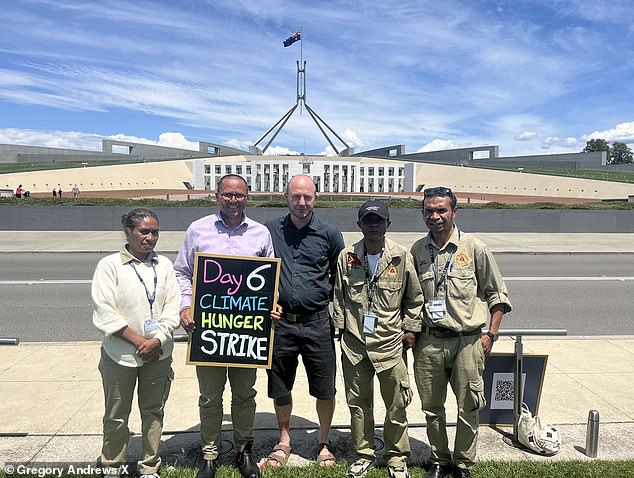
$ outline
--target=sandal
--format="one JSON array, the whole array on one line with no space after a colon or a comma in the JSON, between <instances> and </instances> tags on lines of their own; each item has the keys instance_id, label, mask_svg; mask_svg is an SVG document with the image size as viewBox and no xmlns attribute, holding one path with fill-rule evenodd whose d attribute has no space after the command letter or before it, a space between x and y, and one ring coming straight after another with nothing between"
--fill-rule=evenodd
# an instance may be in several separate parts
<instances>
[{"instance_id":1,"label":"sandal","mask_svg":"<svg viewBox=\"0 0 634 478\"><path fill-rule=\"evenodd\" d=\"M353 463L349 466L347 473L347 478L363 478L367 474L369 470L373 465L374 462L364 459L358 459Z\"/></svg>"},{"instance_id":2,"label":"sandal","mask_svg":"<svg viewBox=\"0 0 634 478\"><path fill-rule=\"evenodd\" d=\"M325 442L323 443L319 443L317 450L317 456L316 461L319 466L326 468L336 464L336 458L330 450L332 448L332 444L329 442ZM327 453L321 453L325 449Z\"/></svg>"},{"instance_id":3,"label":"sandal","mask_svg":"<svg viewBox=\"0 0 634 478\"><path fill-rule=\"evenodd\" d=\"M267 466L270 466L272 468L279 468L285 466L291 454L292 450L290 447L279 442L273 449L271 453L267 456ZM272 465L272 462L277 463Z\"/></svg>"}]
</instances>

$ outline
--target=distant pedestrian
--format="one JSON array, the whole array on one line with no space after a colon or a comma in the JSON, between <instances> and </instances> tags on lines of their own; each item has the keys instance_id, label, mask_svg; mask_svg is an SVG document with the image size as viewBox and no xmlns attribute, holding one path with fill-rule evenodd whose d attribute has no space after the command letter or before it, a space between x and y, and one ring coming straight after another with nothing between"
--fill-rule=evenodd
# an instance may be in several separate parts
<instances>
[{"instance_id":1,"label":"distant pedestrian","mask_svg":"<svg viewBox=\"0 0 634 478\"><path fill-rule=\"evenodd\" d=\"M62 192L63 194L61 187L61 185L58 190L58 195L61 199L62 196Z\"/></svg>"},{"instance_id":2,"label":"distant pedestrian","mask_svg":"<svg viewBox=\"0 0 634 478\"><path fill-rule=\"evenodd\" d=\"M72 189L72 193L74 198L78 197L80 191L79 190L78 186L75 184Z\"/></svg>"},{"instance_id":3,"label":"distant pedestrian","mask_svg":"<svg viewBox=\"0 0 634 478\"><path fill-rule=\"evenodd\" d=\"M53 196L53 197L57 197L57 191L54 187L52 192Z\"/></svg>"},{"instance_id":4,"label":"distant pedestrian","mask_svg":"<svg viewBox=\"0 0 634 478\"><path fill-rule=\"evenodd\" d=\"M21 198L23 193L22 184L21 184L16 188L15 197L17 198Z\"/></svg>"}]
</instances>

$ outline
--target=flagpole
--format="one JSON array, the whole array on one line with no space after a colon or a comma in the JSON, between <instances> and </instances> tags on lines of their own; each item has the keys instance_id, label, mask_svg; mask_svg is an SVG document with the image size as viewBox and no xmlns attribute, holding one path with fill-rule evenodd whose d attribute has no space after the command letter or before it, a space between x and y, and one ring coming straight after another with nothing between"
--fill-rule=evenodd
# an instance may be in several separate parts
<instances>
[{"instance_id":1,"label":"flagpole","mask_svg":"<svg viewBox=\"0 0 634 478\"><path fill-rule=\"evenodd\" d=\"M303 79L304 85L302 89L302 95L304 98L304 102L305 100L305 71L303 61L303 26L300 26L300 66L303 71L304 69L302 79ZM302 105L300 103L300 115L304 114L303 113Z\"/></svg>"}]
</instances>

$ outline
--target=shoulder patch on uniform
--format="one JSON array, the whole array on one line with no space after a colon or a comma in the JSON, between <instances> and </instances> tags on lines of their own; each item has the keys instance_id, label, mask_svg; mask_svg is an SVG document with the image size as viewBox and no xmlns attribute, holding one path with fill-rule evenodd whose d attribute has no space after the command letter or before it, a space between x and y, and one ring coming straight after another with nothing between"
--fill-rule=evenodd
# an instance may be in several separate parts
<instances>
[{"instance_id":1,"label":"shoulder patch on uniform","mask_svg":"<svg viewBox=\"0 0 634 478\"><path fill-rule=\"evenodd\" d=\"M362 264L357 255L353 253L348 252L347 255L347 265L360 265Z\"/></svg>"},{"instance_id":2,"label":"shoulder patch on uniform","mask_svg":"<svg viewBox=\"0 0 634 478\"><path fill-rule=\"evenodd\" d=\"M468 266L471 260L467 254L463 252L462 252L458 254L457 254L454 261L456 264L462 267Z\"/></svg>"},{"instance_id":3,"label":"shoulder patch on uniform","mask_svg":"<svg viewBox=\"0 0 634 478\"><path fill-rule=\"evenodd\" d=\"M396 278L398 274L398 267L394 265L391 265L387 270L387 276L392 279Z\"/></svg>"}]
</instances>

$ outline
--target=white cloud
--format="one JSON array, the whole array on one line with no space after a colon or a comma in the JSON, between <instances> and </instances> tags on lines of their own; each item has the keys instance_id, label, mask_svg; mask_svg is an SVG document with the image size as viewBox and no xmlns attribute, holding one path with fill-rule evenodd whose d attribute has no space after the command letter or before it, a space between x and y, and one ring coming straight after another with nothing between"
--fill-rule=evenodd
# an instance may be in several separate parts
<instances>
[{"instance_id":1,"label":"white cloud","mask_svg":"<svg viewBox=\"0 0 634 478\"><path fill-rule=\"evenodd\" d=\"M0 129L0 144L17 144L46 147L76 149L96 151L101 151L101 139L106 138L96 134L68 131L44 131L28 129L8 128Z\"/></svg>"},{"instance_id":2,"label":"white cloud","mask_svg":"<svg viewBox=\"0 0 634 478\"><path fill-rule=\"evenodd\" d=\"M345 129L341 135L342 137L350 147L357 148L364 148L368 146L369 142L360 138L356 132L350 129Z\"/></svg>"},{"instance_id":3,"label":"white cloud","mask_svg":"<svg viewBox=\"0 0 634 478\"><path fill-rule=\"evenodd\" d=\"M295 155L299 155L302 153L297 152L285 147L279 146L270 146L263 155L274 156Z\"/></svg>"},{"instance_id":4,"label":"white cloud","mask_svg":"<svg viewBox=\"0 0 634 478\"><path fill-rule=\"evenodd\" d=\"M422 147L415 151L418 152L438 151L458 148L458 147L453 140L434 139L434 140L426 144Z\"/></svg>"},{"instance_id":5,"label":"white cloud","mask_svg":"<svg viewBox=\"0 0 634 478\"><path fill-rule=\"evenodd\" d=\"M200 150L198 142L194 142L187 140L183 134L175 132L167 132L160 134L158 144L160 146L184 149L188 149L196 151Z\"/></svg>"},{"instance_id":6,"label":"white cloud","mask_svg":"<svg viewBox=\"0 0 634 478\"><path fill-rule=\"evenodd\" d=\"M562 139L556 136L552 137L550 136L545 138L542 144L541 149L551 149L554 153L558 150L565 149L563 150L578 149L579 147L579 140L573 137L569 137Z\"/></svg>"},{"instance_id":7,"label":"white cloud","mask_svg":"<svg viewBox=\"0 0 634 478\"><path fill-rule=\"evenodd\" d=\"M617 127L607 130L594 132L583 136L583 140L586 141L590 139L604 139L609 142L613 142L615 141L629 143L634 142L634 121L630 122L620 123L615 126Z\"/></svg>"},{"instance_id":8,"label":"white cloud","mask_svg":"<svg viewBox=\"0 0 634 478\"><path fill-rule=\"evenodd\" d=\"M17 144L48 147L78 149L96 151L101 151L101 141L105 139L154 145L198 151L198 142L188 141L182 133L170 132L160 133L158 141L140 137L123 134L116 134L107 136L95 134L70 131L44 131L10 128L0 129L0 144Z\"/></svg>"},{"instance_id":9,"label":"white cloud","mask_svg":"<svg viewBox=\"0 0 634 478\"><path fill-rule=\"evenodd\" d=\"M537 137L537 133L532 131L525 131L515 136L514 139L518 141L530 141L536 138Z\"/></svg>"}]
</instances>

